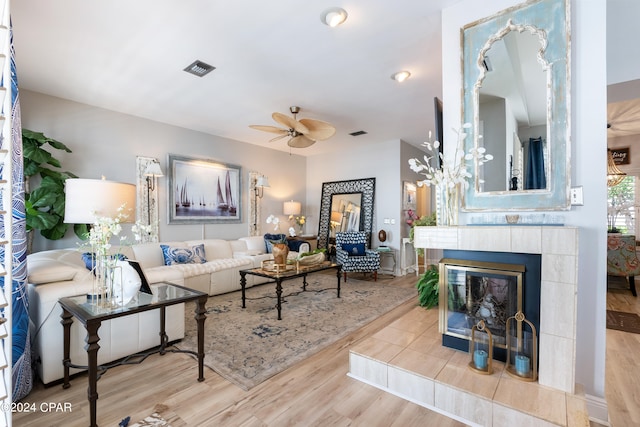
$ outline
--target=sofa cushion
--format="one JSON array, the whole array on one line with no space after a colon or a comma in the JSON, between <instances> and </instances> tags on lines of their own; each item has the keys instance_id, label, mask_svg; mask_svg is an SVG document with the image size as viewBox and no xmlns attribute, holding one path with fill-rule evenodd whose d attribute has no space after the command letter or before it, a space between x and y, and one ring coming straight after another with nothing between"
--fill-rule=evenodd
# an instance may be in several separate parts
<instances>
[{"instance_id":1,"label":"sofa cushion","mask_svg":"<svg viewBox=\"0 0 640 427\"><path fill-rule=\"evenodd\" d=\"M207 262L216 259L222 259L233 258L233 253L230 242L228 240L218 239L207 239L203 240L198 240L186 241L185 244L187 246L192 246L200 244L204 244Z\"/></svg>"},{"instance_id":2,"label":"sofa cushion","mask_svg":"<svg viewBox=\"0 0 640 427\"><path fill-rule=\"evenodd\" d=\"M237 241L242 242L247 246L244 248L239 248L234 247L234 252L247 250L252 251L258 251L258 253L262 254L266 253L266 247L263 236L250 236L248 237L242 237Z\"/></svg>"},{"instance_id":3,"label":"sofa cushion","mask_svg":"<svg viewBox=\"0 0 640 427\"><path fill-rule=\"evenodd\" d=\"M165 265L186 264L202 264L207 262L205 254L204 244L195 245L191 247L177 247L161 244L160 246L162 250Z\"/></svg>"},{"instance_id":4,"label":"sofa cushion","mask_svg":"<svg viewBox=\"0 0 640 427\"><path fill-rule=\"evenodd\" d=\"M40 268L30 265L28 271L28 282L34 284L43 284L56 282L69 281L73 280L80 270L76 267L69 265L60 264L56 265L45 265L41 263Z\"/></svg>"}]
</instances>

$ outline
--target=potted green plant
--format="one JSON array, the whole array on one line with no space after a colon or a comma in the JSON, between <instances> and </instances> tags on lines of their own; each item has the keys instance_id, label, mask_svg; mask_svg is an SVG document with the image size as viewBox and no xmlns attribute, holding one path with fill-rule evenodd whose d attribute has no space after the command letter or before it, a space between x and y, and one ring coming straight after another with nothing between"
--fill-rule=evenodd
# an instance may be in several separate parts
<instances>
[{"instance_id":1,"label":"potted green plant","mask_svg":"<svg viewBox=\"0 0 640 427\"><path fill-rule=\"evenodd\" d=\"M26 228L28 235L28 252L31 252L31 246L33 238L32 230L40 230L40 234L44 237L51 240L62 239L70 225L64 222L65 200L64 183L67 178L76 178L77 176L67 171L60 171L61 163L46 148L47 146L70 153L70 149L62 143L46 136L42 133L23 129L22 134L24 177ZM79 237L84 238L87 230L85 225L74 225L74 230ZM38 181L35 177L40 177Z\"/></svg>"},{"instance_id":2,"label":"potted green plant","mask_svg":"<svg viewBox=\"0 0 640 427\"><path fill-rule=\"evenodd\" d=\"M418 289L419 301L419 305L428 309L438 305L439 295L439 270L438 266L433 264L429 266L416 285L417 290Z\"/></svg>"}]
</instances>

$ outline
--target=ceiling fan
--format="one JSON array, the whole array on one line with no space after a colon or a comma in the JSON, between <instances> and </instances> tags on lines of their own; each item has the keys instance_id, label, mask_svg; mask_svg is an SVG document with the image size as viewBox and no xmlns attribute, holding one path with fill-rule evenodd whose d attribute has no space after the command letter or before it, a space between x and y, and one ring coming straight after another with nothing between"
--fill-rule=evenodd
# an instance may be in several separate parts
<instances>
[{"instance_id":1,"label":"ceiling fan","mask_svg":"<svg viewBox=\"0 0 640 427\"><path fill-rule=\"evenodd\" d=\"M300 107L296 106L292 106L289 111L293 114L293 118L277 112L272 113L272 118L278 123L286 127L286 129L274 126L254 125L250 125L251 128L272 133L280 134L268 142L272 142L289 136L290 138L287 143L290 147L299 148L305 148L310 146L319 140L325 140L333 136L336 130L334 126L326 122L313 119L303 119L297 120L296 115L300 112Z\"/></svg>"}]
</instances>

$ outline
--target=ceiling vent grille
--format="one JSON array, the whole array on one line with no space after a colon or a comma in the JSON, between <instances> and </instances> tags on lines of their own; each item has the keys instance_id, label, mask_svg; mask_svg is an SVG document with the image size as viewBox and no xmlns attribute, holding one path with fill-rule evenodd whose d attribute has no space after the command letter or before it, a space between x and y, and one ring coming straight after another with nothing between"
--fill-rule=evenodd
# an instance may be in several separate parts
<instances>
[{"instance_id":1,"label":"ceiling vent grille","mask_svg":"<svg viewBox=\"0 0 640 427\"><path fill-rule=\"evenodd\" d=\"M198 60L197 60L182 70L197 76L202 77L215 69L215 67Z\"/></svg>"},{"instance_id":2,"label":"ceiling vent grille","mask_svg":"<svg viewBox=\"0 0 640 427\"><path fill-rule=\"evenodd\" d=\"M368 133L367 132L362 130L358 131L356 131L349 134L350 135L355 137L356 136L364 135Z\"/></svg>"}]
</instances>

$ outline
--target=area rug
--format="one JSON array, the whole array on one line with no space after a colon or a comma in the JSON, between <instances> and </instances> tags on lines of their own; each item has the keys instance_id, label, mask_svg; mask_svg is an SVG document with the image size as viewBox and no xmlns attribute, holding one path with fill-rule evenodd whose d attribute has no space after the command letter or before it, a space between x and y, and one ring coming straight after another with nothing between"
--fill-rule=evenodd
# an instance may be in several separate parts
<instances>
[{"instance_id":1,"label":"area rug","mask_svg":"<svg viewBox=\"0 0 640 427\"><path fill-rule=\"evenodd\" d=\"M619 330L627 332L640 333L640 317L635 313L631 313L607 310L606 315L606 327L609 329Z\"/></svg>"},{"instance_id":2,"label":"area rug","mask_svg":"<svg viewBox=\"0 0 640 427\"><path fill-rule=\"evenodd\" d=\"M208 313L205 325L205 364L225 378L242 388L248 390L298 362L308 357L412 298L417 298L417 290L348 278L341 286L341 299L336 296L336 275L315 274L307 277L307 291L302 293L302 280L298 279L283 282L283 295L287 295L282 306L282 320L277 320L275 284L266 284L247 289L246 309L241 308L241 295L240 291L209 298L207 304ZM185 338L175 346L181 349L197 350L196 327L193 317L194 306L190 304L185 307Z\"/></svg>"}]
</instances>

